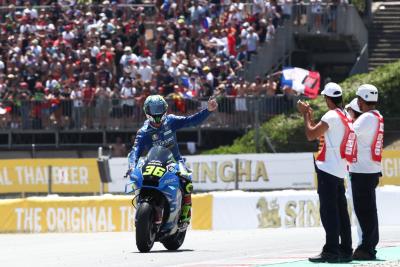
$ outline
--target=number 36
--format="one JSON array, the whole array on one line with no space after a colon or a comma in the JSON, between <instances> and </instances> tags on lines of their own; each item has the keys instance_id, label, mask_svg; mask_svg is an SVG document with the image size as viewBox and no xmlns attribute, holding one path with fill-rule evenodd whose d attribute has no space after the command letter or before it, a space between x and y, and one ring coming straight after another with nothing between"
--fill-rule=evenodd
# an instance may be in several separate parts
<instances>
[{"instance_id":1,"label":"number 36","mask_svg":"<svg viewBox=\"0 0 400 267\"><path fill-rule=\"evenodd\" d=\"M157 166L151 165L147 165L149 166L146 166L144 173L143 171L143 176L149 175L153 175L157 177L162 177L164 174L166 170L165 168Z\"/></svg>"}]
</instances>

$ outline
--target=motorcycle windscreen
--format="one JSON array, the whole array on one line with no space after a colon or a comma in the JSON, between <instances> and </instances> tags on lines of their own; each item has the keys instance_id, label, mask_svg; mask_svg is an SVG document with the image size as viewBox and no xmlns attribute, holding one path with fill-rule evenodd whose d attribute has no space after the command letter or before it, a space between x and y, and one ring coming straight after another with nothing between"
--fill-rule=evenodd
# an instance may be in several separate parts
<instances>
[{"instance_id":1,"label":"motorcycle windscreen","mask_svg":"<svg viewBox=\"0 0 400 267\"><path fill-rule=\"evenodd\" d=\"M172 152L167 148L160 146L154 146L148 152L146 161L148 162L153 161L161 161L159 162L164 163L167 165L170 163L174 162L174 160Z\"/></svg>"}]
</instances>

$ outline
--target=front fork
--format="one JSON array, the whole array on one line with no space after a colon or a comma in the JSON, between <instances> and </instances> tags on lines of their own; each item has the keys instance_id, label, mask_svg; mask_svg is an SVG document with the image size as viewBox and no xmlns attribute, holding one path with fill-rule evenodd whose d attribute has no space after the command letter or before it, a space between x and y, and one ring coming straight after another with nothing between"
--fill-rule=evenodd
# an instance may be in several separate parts
<instances>
[{"instance_id":1,"label":"front fork","mask_svg":"<svg viewBox=\"0 0 400 267\"><path fill-rule=\"evenodd\" d=\"M156 227L159 228L162 222L164 213L164 207L163 203L157 203L157 201L148 196L146 196L142 199L139 198L138 203L146 202L150 203L150 206L153 207L154 217L154 224L158 226ZM140 207L140 204L137 206Z\"/></svg>"}]
</instances>

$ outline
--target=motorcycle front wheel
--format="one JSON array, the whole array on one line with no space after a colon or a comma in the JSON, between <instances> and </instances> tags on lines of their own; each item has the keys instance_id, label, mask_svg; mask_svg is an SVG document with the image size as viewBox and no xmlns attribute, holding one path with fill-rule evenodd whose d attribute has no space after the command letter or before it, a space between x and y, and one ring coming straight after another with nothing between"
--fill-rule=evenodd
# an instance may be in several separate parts
<instances>
[{"instance_id":1,"label":"motorcycle front wheel","mask_svg":"<svg viewBox=\"0 0 400 267\"><path fill-rule=\"evenodd\" d=\"M186 229L185 231L175 233L175 234L165 239L162 243L166 249L171 250L177 250L183 244L185 237L186 233Z\"/></svg>"},{"instance_id":2,"label":"motorcycle front wheel","mask_svg":"<svg viewBox=\"0 0 400 267\"><path fill-rule=\"evenodd\" d=\"M154 244L156 236L154 221L154 211L150 203L146 202L142 202L139 206L137 210L136 231L136 243L137 247L140 252L146 252L150 251Z\"/></svg>"}]
</instances>

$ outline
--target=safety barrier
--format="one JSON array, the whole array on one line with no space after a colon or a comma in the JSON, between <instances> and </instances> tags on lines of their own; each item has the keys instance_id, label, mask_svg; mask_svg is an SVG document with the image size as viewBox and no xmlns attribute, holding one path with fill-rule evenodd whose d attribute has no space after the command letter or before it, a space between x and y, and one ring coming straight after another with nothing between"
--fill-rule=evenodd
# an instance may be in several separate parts
<instances>
[{"instance_id":1,"label":"safety barrier","mask_svg":"<svg viewBox=\"0 0 400 267\"><path fill-rule=\"evenodd\" d=\"M315 171L312 153L271 153L267 154L248 154L226 155L210 155L186 156L186 164L192 169L193 175L194 191L227 190L237 189L252 190L295 189L311 189L315 188ZM382 169L383 176L380 180L380 185L400 185L400 151L388 150L383 152ZM114 158L110 160L110 172L112 181L108 186L109 192L121 192L126 181L123 177L128 166L127 158Z\"/></svg>"},{"instance_id":2,"label":"safety barrier","mask_svg":"<svg viewBox=\"0 0 400 267\"><path fill-rule=\"evenodd\" d=\"M223 230L269 228L318 227L322 225L320 221L318 193L314 190L297 191L293 190L286 190L282 191L262 192L248 192L236 191L194 195L193 199L192 220L191 227L195 230ZM114 196L108 195L99 197L52 197L0 200L0 233L30 232L34 233L53 232L87 232L120 231L133 231L135 210L131 205L131 196ZM376 189L379 223L382 226L400 225L397 214L393 212L400 200L400 186L384 186ZM353 225L355 218L354 213L351 208L352 200L348 198L349 212Z\"/></svg>"},{"instance_id":3,"label":"safety barrier","mask_svg":"<svg viewBox=\"0 0 400 267\"><path fill-rule=\"evenodd\" d=\"M37 193L97 193L101 191L101 185L98 167L96 159L20 159L16 160L0 160L0 193L18 193L22 192L26 193L30 192Z\"/></svg>"},{"instance_id":4,"label":"safety barrier","mask_svg":"<svg viewBox=\"0 0 400 267\"><path fill-rule=\"evenodd\" d=\"M286 191L260 192L250 193L241 191L213 193L213 205L212 230L245 229L270 228L316 227L322 226L320 220L318 195L316 191L304 191L284 190ZM400 200L400 187L396 186L385 186L377 188L377 202L379 222L380 226L400 225L397 214L393 212L396 208ZM354 224L355 216L351 208L352 200L348 198L349 209L353 225Z\"/></svg>"},{"instance_id":5,"label":"safety barrier","mask_svg":"<svg viewBox=\"0 0 400 267\"><path fill-rule=\"evenodd\" d=\"M185 161L192 171L195 191L228 190L240 189L247 190L304 189L315 189L315 173L312 153L271 153L267 154L210 155L187 156ZM128 162L126 158L113 158L108 160L86 159L34 159L0 160L0 193L97 193L102 192L123 193L127 180L124 176L128 168ZM388 150L383 152L382 169L383 176L380 180L380 185L400 185L400 151Z\"/></svg>"},{"instance_id":6,"label":"safety barrier","mask_svg":"<svg viewBox=\"0 0 400 267\"><path fill-rule=\"evenodd\" d=\"M105 196L89 197L34 197L22 199L18 199L0 200L0 233L13 233L28 232L33 233L56 232L92 232L133 231L135 211L131 204L132 196L121 196L103 195ZM207 194L193 196L193 213L191 225L192 229L211 229L212 221L212 196Z\"/></svg>"}]
</instances>

